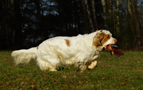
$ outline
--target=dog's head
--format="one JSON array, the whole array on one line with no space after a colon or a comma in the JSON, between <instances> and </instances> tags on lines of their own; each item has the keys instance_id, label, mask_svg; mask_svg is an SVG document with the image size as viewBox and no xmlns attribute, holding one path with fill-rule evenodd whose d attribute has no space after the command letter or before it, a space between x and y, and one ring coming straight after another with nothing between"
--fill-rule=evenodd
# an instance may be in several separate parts
<instances>
[{"instance_id":1,"label":"dog's head","mask_svg":"<svg viewBox=\"0 0 143 90\"><path fill-rule=\"evenodd\" d=\"M93 39L93 45L97 47L102 46L107 50L108 50L108 45L111 44L116 44L117 40L116 39L112 37L112 35L109 31L105 30L100 30L96 31L96 33Z\"/></svg>"}]
</instances>

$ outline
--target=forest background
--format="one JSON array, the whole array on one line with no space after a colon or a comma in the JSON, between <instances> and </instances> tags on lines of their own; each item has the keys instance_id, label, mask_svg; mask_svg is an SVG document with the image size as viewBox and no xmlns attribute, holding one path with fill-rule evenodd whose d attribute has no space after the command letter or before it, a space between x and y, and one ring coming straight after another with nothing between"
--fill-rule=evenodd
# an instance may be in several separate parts
<instances>
[{"instance_id":1,"label":"forest background","mask_svg":"<svg viewBox=\"0 0 143 90\"><path fill-rule=\"evenodd\" d=\"M28 48L39 45L41 42L49 38L56 36L74 36L80 34L90 33L100 29L105 29L109 30L118 41L117 45L123 50L143 50L143 1L141 0L1 0L0 3L0 50L10 50L24 48Z\"/></svg>"}]
</instances>

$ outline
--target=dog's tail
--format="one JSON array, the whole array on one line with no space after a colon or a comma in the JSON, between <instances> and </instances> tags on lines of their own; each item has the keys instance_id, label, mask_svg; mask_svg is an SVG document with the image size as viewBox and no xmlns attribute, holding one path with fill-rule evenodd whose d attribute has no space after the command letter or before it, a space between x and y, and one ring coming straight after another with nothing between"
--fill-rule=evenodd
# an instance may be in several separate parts
<instances>
[{"instance_id":1,"label":"dog's tail","mask_svg":"<svg viewBox=\"0 0 143 90\"><path fill-rule=\"evenodd\" d=\"M14 61L15 65L24 64L28 64L32 59L36 60L37 58L37 49L38 48L34 47L29 49L25 49L17 50L13 51L11 55Z\"/></svg>"}]
</instances>

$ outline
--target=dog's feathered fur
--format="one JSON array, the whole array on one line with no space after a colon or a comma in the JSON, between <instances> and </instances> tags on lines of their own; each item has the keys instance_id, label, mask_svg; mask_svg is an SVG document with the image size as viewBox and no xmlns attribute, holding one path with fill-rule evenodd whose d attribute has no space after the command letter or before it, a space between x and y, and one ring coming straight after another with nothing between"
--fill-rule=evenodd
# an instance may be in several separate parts
<instances>
[{"instance_id":1,"label":"dog's feathered fur","mask_svg":"<svg viewBox=\"0 0 143 90\"><path fill-rule=\"evenodd\" d=\"M105 46L106 49L106 45L110 44L114 44L116 43L116 39L113 38L111 33L109 31L105 30L100 30L89 34L81 35L70 37L63 37L61 36L48 39L41 43L39 46L28 49L17 50L12 52L11 56L12 56L16 65L23 64L28 64L32 58L33 59L36 60L37 64L40 68L42 70L58 71L56 69L56 68L62 65L74 65L79 68L80 73L81 72L87 69L94 69L94 68L97 64L97 59L100 55L100 53Z\"/></svg>"}]
</instances>

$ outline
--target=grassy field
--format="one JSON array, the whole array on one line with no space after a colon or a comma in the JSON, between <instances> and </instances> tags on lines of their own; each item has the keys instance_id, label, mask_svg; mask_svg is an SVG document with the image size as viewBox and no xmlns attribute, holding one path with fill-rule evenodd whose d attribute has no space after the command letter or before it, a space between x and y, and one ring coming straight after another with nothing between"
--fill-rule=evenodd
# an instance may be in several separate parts
<instances>
[{"instance_id":1,"label":"grassy field","mask_svg":"<svg viewBox=\"0 0 143 90\"><path fill-rule=\"evenodd\" d=\"M56 72L50 72L46 71L46 72L40 70L38 66L33 62L27 65L23 66L22 65L14 67L13 62L10 56L11 52L9 51L1 51L0 54L0 89L2 90L17 89L28 90L26 89L51 90L98 90L102 89L115 90L130 90L135 89L135 90L139 89L143 90L143 52L124 52L125 55L121 57L112 57L109 52L105 52L101 53L101 57L98 61L98 67L97 67L93 70L86 70L85 72L81 73L76 72L76 68L70 67L70 70L69 68L65 68L64 70Z\"/></svg>"}]
</instances>

